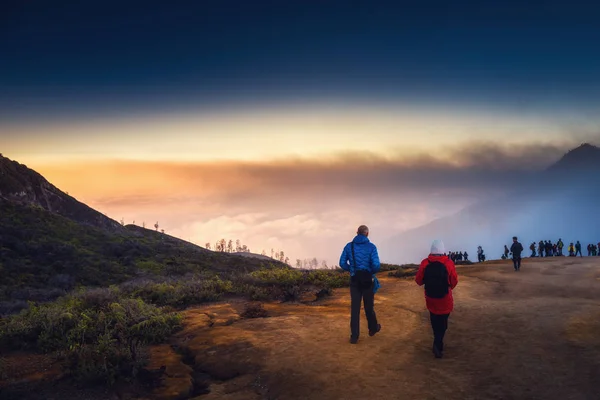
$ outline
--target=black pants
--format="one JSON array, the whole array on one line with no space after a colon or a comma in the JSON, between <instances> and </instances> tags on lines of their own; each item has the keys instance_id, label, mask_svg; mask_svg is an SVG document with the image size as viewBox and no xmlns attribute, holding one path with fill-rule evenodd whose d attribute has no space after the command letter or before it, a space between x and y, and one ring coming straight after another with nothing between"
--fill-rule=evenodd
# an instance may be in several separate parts
<instances>
[{"instance_id":1,"label":"black pants","mask_svg":"<svg viewBox=\"0 0 600 400\"><path fill-rule=\"evenodd\" d=\"M434 314L430 312L430 319L433 332L434 336L434 345L441 351L443 351L444 344L443 343L444 336L447 329L448 323L449 314L439 315Z\"/></svg>"},{"instance_id":2,"label":"black pants","mask_svg":"<svg viewBox=\"0 0 600 400\"><path fill-rule=\"evenodd\" d=\"M519 270L521 266L521 257L513 257L513 262L515 270Z\"/></svg>"},{"instance_id":3,"label":"black pants","mask_svg":"<svg viewBox=\"0 0 600 400\"><path fill-rule=\"evenodd\" d=\"M368 323L368 327L369 331L373 332L377 330L377 321L376 314L374 310L374 300L373 285L361 287L359 283L351 280L350 286L351 302L351 318L350 325L352 337L358 338L360 334L360 318L361 302L364 302L364 307L365 313Z\"/></svg>"}]
</instances>

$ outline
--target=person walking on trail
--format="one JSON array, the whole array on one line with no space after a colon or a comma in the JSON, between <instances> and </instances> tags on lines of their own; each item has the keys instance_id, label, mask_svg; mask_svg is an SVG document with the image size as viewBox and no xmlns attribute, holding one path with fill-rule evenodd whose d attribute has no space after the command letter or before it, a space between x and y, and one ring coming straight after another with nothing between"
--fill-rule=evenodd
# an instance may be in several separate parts
<instances>
[{"instance_id":1,"label":"person walking on trail","mask_svg":"<svg viewBox=\"0 0 600 400\"><path fill-rule=\"evenodd\" d=\"M583 258L581 250L581 245L579 241L577 241L575 245L575 255L576 257L578 253Z\"/></svg>"},{"instance_id":2,"label":"person walking on trail","mask_svg":"<svg viewBox=\"0 0 600 400\"><path fill-rule=\"evenodd\" d=\"M363 302L366 317L368 322L369 336L373 336L381 330L381 325L377 322L377 318L374 309L374 295L380 286L378 281L374 274L380 271L380 262L376 246L368 240L369 230L367 226L362 225L357 229L357 234L352 241L345 246L341 255L339 264L342 269L350 272L351 318L350 325L351 331L350 344L357 344L360 334L360 318L361 302Z\"/></svg>"},{"instance_id":3,"label":"person walking on trail","mask_svg":"<svg viewBox=\"0 0 600 400\"><path fill-rule=\"evenodd\" d=\"M504 257L503 257L504 259L508 258L509 254L509 250L507 246L505 244L504 247Z\"/></svg>"},{"instance_id":4,"label":"person walking on trail","mask_svg":"<svg viewBox=\"0 0 600 400\"><path fill-rule=\"evenodd\" d=\"M448 325L448 319L450 314L453 310L453 301L452 290L458 285L458 277L454 263L448 257L444 256L444 243L440 240L435 240L432 244L429 256L422 261L415 278L416 283L420 286L425 286L425 290L426 305L430 315L430 322L432 327L434 339L432 349L433 353L436 358L442 358L444 350L444 338Z\"/></svg>"},{"instance_id":5,"label":"person walking on trail","mask_svg":"<svg viewBox=\"0 0 600 400\"><path fill-rule=\"evenodd\" d=\"M519 241L518 243L518 239L515 235L513 238L513 243L511 246L510 250L512 254L512 258L514 266L515 271L519 271L521 266L521 254L523 251L523 247L522 245Z\"/></svg>"}]
</instances>

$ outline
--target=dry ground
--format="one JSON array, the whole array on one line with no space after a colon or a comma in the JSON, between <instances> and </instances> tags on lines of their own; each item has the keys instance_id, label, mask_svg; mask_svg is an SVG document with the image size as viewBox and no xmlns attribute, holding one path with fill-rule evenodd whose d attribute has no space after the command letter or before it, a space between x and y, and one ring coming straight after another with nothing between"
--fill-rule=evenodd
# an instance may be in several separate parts
<instances>
[{"instance_id":1,"label":"dry ground","mask_svg":"<svg viewBox=\"0 0 600 400\"><path fill-rule=\"evenodd\" d=\"M268 304L269 318L240 319L243 303L221 303L186 310L186 328L175 337L171 344L153 348L151 368L167 367L162 383L149 398L162 399L399 399L561 399L600 399L600 258L586 258L525 259L520 272L514 272L510 262L492 262L481 265L459 267L459 284L455 292L455 309L450 319L444 360L435 359L431 353L432 338L422 290L411 280L381 277L382 287L376 298L376 311L383 330L374 337L367 337L364 315L361 324L362 334L358 345L349 345L349 298L347 289L338 290L332 297L314 304Z\"/></svg>"}]
</instances>

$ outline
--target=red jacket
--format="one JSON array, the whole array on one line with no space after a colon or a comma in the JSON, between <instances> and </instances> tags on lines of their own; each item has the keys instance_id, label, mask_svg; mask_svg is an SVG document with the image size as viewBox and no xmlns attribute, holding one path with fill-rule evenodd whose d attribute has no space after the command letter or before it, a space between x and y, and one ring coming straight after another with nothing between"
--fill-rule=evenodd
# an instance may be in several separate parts
<instances>
[{"instance_id":1,"label":"red jacket","mask_svg":"<svg viewBox=\"0 0 600 400\"><path fill-rule=\"evenodd\" d=\"M421 287L424 283L423 281L425 269L430 262L439 261L445 265L448 272L449 287L450 286L448 294L443 298L439 299L426 297L426 306L431 313L438 315L449 314L453 309L453 301L452 290L458 285L458 277L454 263L446 256L428 255L430 256L421 262L420 266L415 278L416 283Z\"/></svg>"}]
</instances>

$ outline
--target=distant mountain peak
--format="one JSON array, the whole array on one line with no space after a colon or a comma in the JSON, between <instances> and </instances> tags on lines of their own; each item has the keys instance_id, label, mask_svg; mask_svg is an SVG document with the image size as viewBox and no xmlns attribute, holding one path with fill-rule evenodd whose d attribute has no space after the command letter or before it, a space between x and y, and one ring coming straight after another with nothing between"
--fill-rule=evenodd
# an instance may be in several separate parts
<instances>
[{"instance_id":1,"label":"distant mountain peak","mask_svg":"<svg viewBox=\"0 0 600 400\"><path fill-rule=\"evenodd\" d=\"M584 143L579 146L569 151L557 162L551 166L548 170L554 172L566 172L568 173L578 171L584 172L592 170L596 171L600 169L600 148L589 143Z\"/></svg>"}]
</instances>

